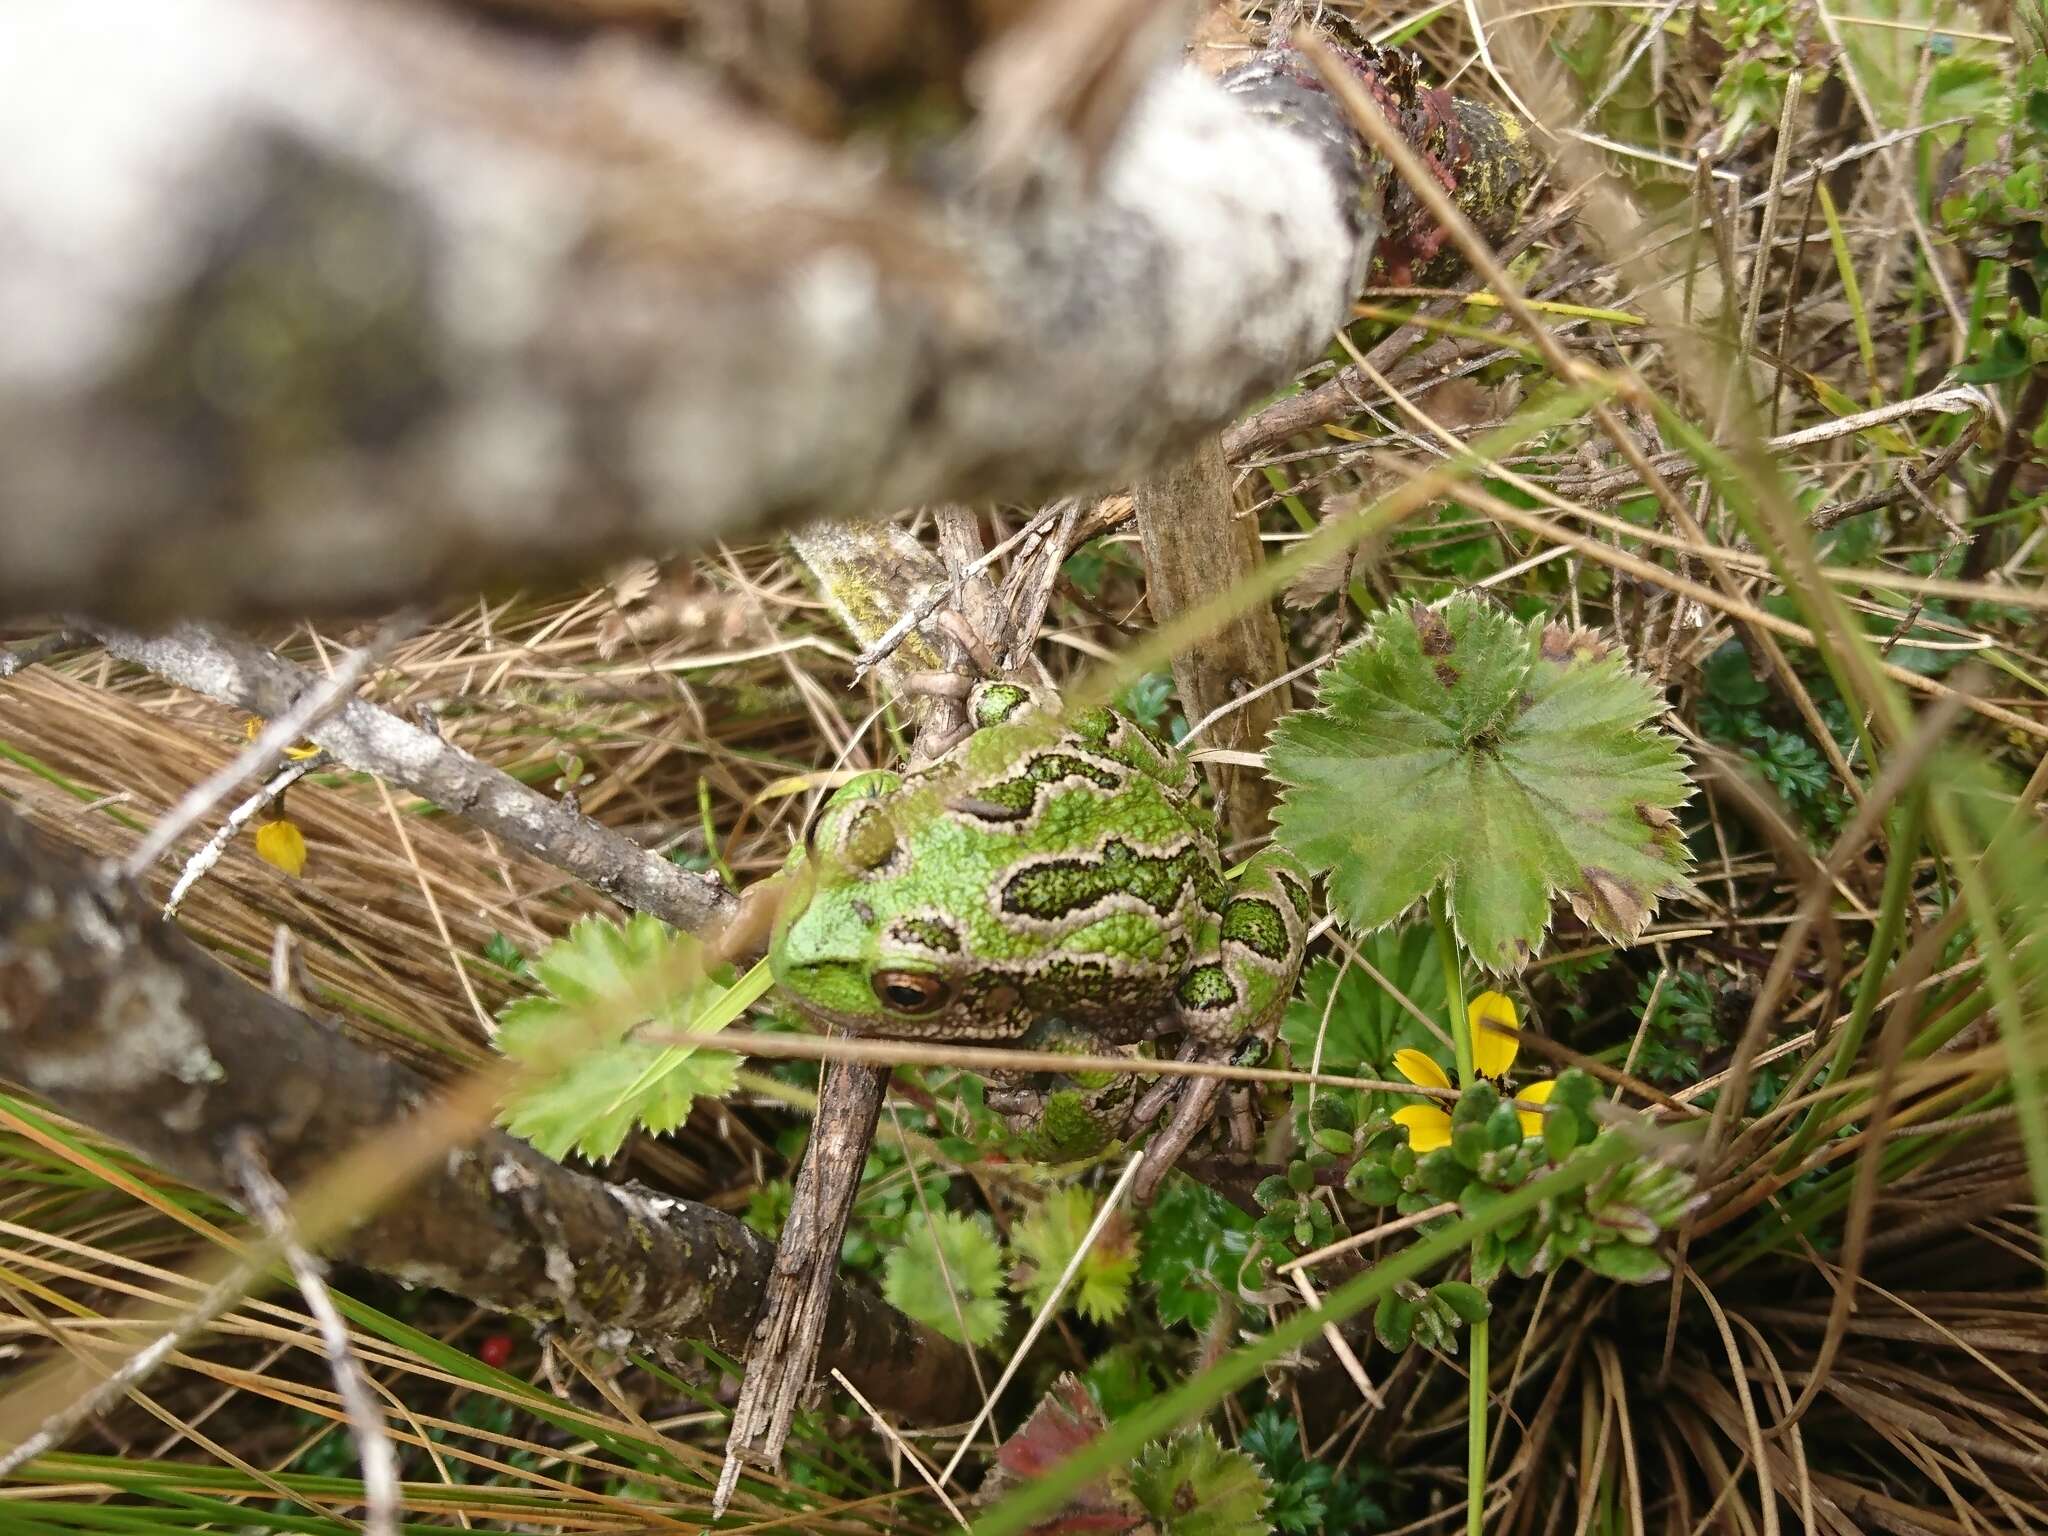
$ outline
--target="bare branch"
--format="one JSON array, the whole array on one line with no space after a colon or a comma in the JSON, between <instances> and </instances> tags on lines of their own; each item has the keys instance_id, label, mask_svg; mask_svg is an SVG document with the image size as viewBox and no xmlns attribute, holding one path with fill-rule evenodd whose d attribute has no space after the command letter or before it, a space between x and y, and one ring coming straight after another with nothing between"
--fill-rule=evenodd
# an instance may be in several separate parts
<instances>
[{"instance_id":1,"label":"bare branch","mask_svg":"<svg viewBox=\"0 0 2048 1536\"><path fill-rule=\"evenodd\" d=\"M240 1199L229 1151L242 1131L256 1135L279 1179L294 1185L346 1153L391 1136L432 1097L432 1085L237 977L163 921L141 893L41 839L12 813L0 813L0 1075L198 1185ZM338 1257L413 1283L434 1285L489 1307L666 1347L698 1342L744 1354L776 1250L725 1212L570 1171L510 1137L489 1133L434 1160L405 1199L371 1215L338 1244ZM867 1291L835 1286L822 1356L892 1411L949 1422L973 1411L972 1374L959 1347L900 1316Z\"/></svg>"},{"instance_id":2,"label":"bare branch","mask_svg":"<svg viewBox=\"0 0 2048 1536\"><path fill-rule=\"evenodd\" d=\"M414 792L583 881L628 907L654 915L682 930L701 933L730 917L736 899L711 876L687 872L560 802L549 799L441 738L363 700L350 699L305 734L339 762ZM165 679L237 709L271 718L286 715L298 700L319 694L326 680L252 642L194 625L181 626L162 636L148 637L97 624L93 630L111 653Z\"/></svg>"}]
</instances>

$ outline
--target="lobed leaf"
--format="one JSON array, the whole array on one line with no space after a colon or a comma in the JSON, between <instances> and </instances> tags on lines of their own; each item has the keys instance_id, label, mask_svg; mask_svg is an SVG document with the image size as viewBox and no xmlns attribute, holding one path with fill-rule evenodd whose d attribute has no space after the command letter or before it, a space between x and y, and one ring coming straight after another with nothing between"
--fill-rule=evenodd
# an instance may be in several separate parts
<instances>
[{"instance_id":1,"label":"lobed leaf","mask_svg":"<svg viewBox=\"0 0 2048 1536\"><path fill-rule=\"evenodd\" d=\"M576 1152L599 1162L613 1157L635 1127L659 1134L682 1125L697 1096L722 1097L736 1084L738 1058L730 1053L640 1038L636 1032L649 1024L669 1033L692 1031L727 997L727 989L706 974L697 942L642 913L620 923L597 917L583 919L531 963L531 971L547 992L514 1001L500 1012L500 1052L532 1069L501 1108L500 1123L554 1159Z\"/></svg>"},{"instance_id":2,"label":"lobed leaf","mask_svg":"<svg viewBox=\"0 0 2048 1536\"><path fill-rule=\"evenodd\" d=\"M1275 816L1279 841L1326 878L1331 903L1352 927L1368 931L1388 924L1443 885L1459 938L1481 964L1497 973L1517 969L1531 957L1559 896L1604 936L1625 943L1642 933L1661 898L1686 890L1689 858L1673 812L1691 792L1676 740L1650 723L1663 707L1654 690L1591 632L1538 621L1525 624L1483 600L1463 595L1436 609L1418 604L1384 612L1364 639L1343 653L1319 678L1319 705L1281 722L1268 753L1268 768L1287 787Z\"/></svg>"}]
</instances>

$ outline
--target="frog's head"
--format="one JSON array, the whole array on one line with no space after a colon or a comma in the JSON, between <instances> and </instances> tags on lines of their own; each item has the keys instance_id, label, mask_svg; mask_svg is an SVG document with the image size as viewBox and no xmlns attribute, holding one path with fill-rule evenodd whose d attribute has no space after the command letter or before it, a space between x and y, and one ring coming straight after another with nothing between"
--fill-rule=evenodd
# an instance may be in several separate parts
<instances>
[{"instance_id":1,"label":"frog's head","mask_svg":"<svg viewBox=\"0 0 2048 1536\"><path fill-rule=\"evenodd\" d=\"M874 771L850 780L827 801L790 868L790 887L770 941L770 965L776 983L790 1000L809 1016L855 1033L906 1038L949 1038L971 1028L990 1000L967 996L973 971L950 924L905 913L903 896L916 859L900 822L905 820L904 780L894 772Z\"/></svg>"}]
</instances>

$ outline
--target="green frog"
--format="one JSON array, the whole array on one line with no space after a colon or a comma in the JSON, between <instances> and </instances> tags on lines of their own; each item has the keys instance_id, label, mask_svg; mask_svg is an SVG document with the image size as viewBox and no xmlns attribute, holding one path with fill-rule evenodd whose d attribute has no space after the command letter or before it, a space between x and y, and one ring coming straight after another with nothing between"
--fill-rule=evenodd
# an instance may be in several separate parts
<instances>
[{"instance_id":1,"label":"green frog","mask_svg":"<svg viewBox=\"0 0 2048 1536\"><path fill-rule=\"evenodd\" d=\"M829 797L792 860L793 881L770 942L771 971L786 996L812 1018L856 1034L904 1039L1030 1045L1054 1037L1071 1053L1078 1039L1112 1051L1177 1034L1182 1060L1262 1060L1300 971L1310 906L1309 875L1290 855L1270 847L1231 875L1221 865L1216 822L1199 801L1196 767L1114 708L1063 713L1056 694L1018 682L978 683L967 699L969 734L921 771L861 773ZM1118 1133L1140 1129L1177 1097L1175 1116L1149 1149L1138 1191L1147 1195L1208 1118L1220 1079L1168 1076L1142 1097L1117 1099ZM998 1077L989 1101L1018 1122L1043 1111L1022 1076Z\"/></svg>"}]
</instances>

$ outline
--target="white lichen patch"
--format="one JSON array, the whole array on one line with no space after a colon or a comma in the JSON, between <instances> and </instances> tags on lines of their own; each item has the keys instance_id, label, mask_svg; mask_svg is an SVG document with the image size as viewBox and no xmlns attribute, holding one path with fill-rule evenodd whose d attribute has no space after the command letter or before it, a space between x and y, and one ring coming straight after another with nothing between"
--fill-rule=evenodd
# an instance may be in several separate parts
<instances>
[{"instance_id":1,"label":"white lichen patch","mask_svg":"<svg viewBox=\"0 0 2048 1536\"><path fill-rule=\"evenodd\" d=\"M141 962L112 977L104 988L92 1027L65 1041L61 1047L38 1049L27 1056L28 1085L40 1091L88 1090L123 1094L169 1080L199 1087L224 1080L227 1072L209 1050L203 1034L186 1012L186 987L183 978L170 968Z\"/></svg>"},{"instance_id":2,"label":"white lichen patch","mask_svg":"<svg viewBox=\"0 0 2048 1536\"><path fill-rule=\"evenodd\" d=\"M494 1163L489 1174L489 1183L493 1191L502 1196L512 1196L533 1191L538 1187L538 1179L532 1171L513 1157L504 1157Z\"/></svg>"},{"instance_id":3,"label":"white lichen patch","mask_svg":"<svg viewBox=\"0 0 2048 1536\"><path fill-rule=\"evenodd\" d=\"M119 956L128 948L129 940L107 916L99 902L88 893L80 892L73 896L69 904L69 927L72 934L109 956Z\"/></svg>"}]
</instances>

